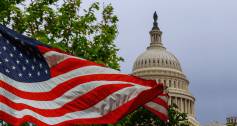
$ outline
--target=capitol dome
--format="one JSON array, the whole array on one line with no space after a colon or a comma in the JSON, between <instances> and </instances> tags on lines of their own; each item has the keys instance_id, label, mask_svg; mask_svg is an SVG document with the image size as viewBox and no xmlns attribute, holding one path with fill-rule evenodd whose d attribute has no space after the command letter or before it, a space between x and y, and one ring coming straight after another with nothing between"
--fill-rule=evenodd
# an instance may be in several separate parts
<instances>
[{"instance_id":1,"label":"capitol dome","mask_svg":"<svg viewBox=\"0 0 237 126\"><path fill-rule=\"evenodd\" d=\"M138 56L135 61L133 67L132 75L137 76L138 76L144 79L155 80L160 83L164 84L167 88L168 87L167 91L169 94L169 104L175 104L178 106L178 110L181 112L187 113L189 122L190 122L190 126L199 126L199 124L195 117L195 99L194 97L189 90L189 82L182 70L181 67L179 60L171 53L165 48L162 42L161 35L162 37L162 33L160 30L158 26L157 19L158 18L156 13L153 15L154 21L152 29L150 32L150 44L147 48L147 50Z\"/></svg>"},{"instance_id":2,"label":"capitol dome","mask_svg":"<svg viewBox=\"0 0 237 126\"><path fill-rule=\"evenodd\" d=\"M139 69L140 68L156 67L157 68L168 68L176 70L182 72L182 70L179 62L177 58L171 53L164 48L160 48L159 47L155 48L149 48L143 53L137 57L133 66L133 71L135 71Z\"/></svg>"}]
</instances>

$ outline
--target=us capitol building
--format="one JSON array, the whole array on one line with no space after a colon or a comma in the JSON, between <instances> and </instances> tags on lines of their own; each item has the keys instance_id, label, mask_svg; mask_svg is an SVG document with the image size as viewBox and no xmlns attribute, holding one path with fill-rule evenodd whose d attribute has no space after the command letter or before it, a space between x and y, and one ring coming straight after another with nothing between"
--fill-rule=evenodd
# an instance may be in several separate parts
<instances>
[{"instance_id":1,"label":"us capitol building","mask_svg":"<svg viewBox=\"0 0 237 126\"><path fill-rule=\"evenodd\" d=\"M150 32L150 38L151 40L150 44L147 48L147 50L137 57L137 58L134 63L133 68L132 74L136 76L138 76L145 79L155 80L158 82L162 83L168 87L168 92L170 97L169 101L169 105L173 103L177 105L180 112L184 112L187 113L189 122L191 126L199 126L199 124L195 117L195 99L190 92L188 88L189 84L189 80L187 79L185 75L182 71L181 66L179 61L173 54L166 50L165 46L163 45L161 37L162 37L162 33L159 28L157 22L157 16L156 11L153 16L154 20L154 21L152 29Z\"/></svg>"}]
</instances>

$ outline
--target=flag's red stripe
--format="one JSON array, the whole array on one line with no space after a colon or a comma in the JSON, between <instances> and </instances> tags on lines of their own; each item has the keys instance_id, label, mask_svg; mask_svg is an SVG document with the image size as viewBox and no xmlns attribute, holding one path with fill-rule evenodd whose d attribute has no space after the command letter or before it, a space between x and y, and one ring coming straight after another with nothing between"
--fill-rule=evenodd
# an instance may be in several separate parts
<instances>
[{"instance_id":1,"label":"flag's red stripe","mask_svg":"<svg viewBox=\"0 0 237 126\"><path fill-rule=\"evenodd\" d=\"M168 109L169 106L168 106L167 102L162 99L158 97L152 100L152 102L154 102L160 105L161 105L167 109Z\"/></svg>"},{"instance_id":2,"label":"flag's red stripe","mask_svg":"<svg viewBox=\"0 0 237 126\"><path fill-rule=\"evenodd\" d=\"M48 117L54 117L61 116L67 113L84 110L89 108L101 101L113 93L121 89L132 86L133 85L125 84L115 84L117 85L112 84L110 85L105 85L98 87L87 93L64 105L57 109L40 109L29 106L25 104L14 103L14 102L1 95L0 94L0 98L1 102L16 110L21 110L28 109L33 111L43 116ZM48 97L46 96L41 96L44 97Z\"/></svg>"},{"instance_id":3,"label":"flag's red stripe","mask_svg":"<svg viewBox=\"0 0 237 126\"><path fill-rule=\"evenodd\" d=\"M69 58L60 63L50 69L51 75L51 77L55 77L62 74L66 73L72 70L77 69L81 67L90 66L103 66L90 61L77 59L73 58Z\"/></svg>"},{"instance_id":4,"label":"flag's red stripe","mask_svg":"<svg viewBox=\"0 0 237 126\"><path fill-rule=\"evenodd\" d=\"M122 81L134 83L140 85L145 85L151 87L153 87L157 85L157 83L154 81L148 81L143 80L143 81L135 77L133 77L121 74L96 74L94 75L89 75L77 77L62 83L57 86L50 91L48 92L41 92L37 93L33 92L26 92L19 90L16 88L0 80L0 87L5 88L3 89L7 90L15 95L25 99L44 101L51 100L55 99L63 94L69 90L81 84L92 81L101 81L99 80L108 81ZM158 84L158 85L160 88L161 89L163 88L162 84ZM48 96L46 97L41 97L43 96Z\"/></svg>"},{"instance_id":5,"label":"flag's red stripe","mask_svg":"<svg viewBox=\"0 0 237 126\"><path fill-rule=\"evenodd\" d=\"M61 123L54 125L61 126L66 126L78 124L92 124L93 121L93 124L113 124L120 120L122 118L129 113L133 111L138 107L148 102L162 93L162 92L159 87L155 87L155 88L143 92L137 96L137 97L130 101L124 104L113 111L102 117L97 118L81 119L77 119L65 121ZM49 125L33 117L29 116L24 116L24 117L20 119L7 114L4 112L0 110L0 119L4 120L7 122L8 122L13 125L19 125L23 123L24 122L32 122L40 126L47 126Z\"/></svg>"},{"instance_id":6,"label":"flag's red stripe","mask_svg":"<svg viewBox=\"0 0 237 126\"><path fill-rule=\"evenodd\" d=\"M167 114L169 113L163 113L156 110L152 108L145 105L144 106L145 108L160 118L161 120L166 121L168 120L168 115Z\"/></svg>"},{"instance_id":7,"label":"flag's red stripe","mask_svg":"<svg viewBox=\"0 0 237 126\"><path fill-rule=\"evenodd\" d=\"M59 49L55 48L49 48L44 46L38 45L37 47L41 53L42 55L50 51L54 51L65 54L69 55L71 55Z\"/></svg>"}]
</instances>

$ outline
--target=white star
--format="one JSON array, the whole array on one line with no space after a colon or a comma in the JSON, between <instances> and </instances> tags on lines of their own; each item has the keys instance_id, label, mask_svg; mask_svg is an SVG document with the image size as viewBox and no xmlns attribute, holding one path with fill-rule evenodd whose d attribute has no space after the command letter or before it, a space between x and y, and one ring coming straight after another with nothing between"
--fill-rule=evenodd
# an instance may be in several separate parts
<instances>
[{"instance_id":1,"label":"white star","mask_svg":"<svg viewBox=\"0 0 237 126\"><path fill-rule=\"evenodd\" d=\"M45 71L46 75L48 72L46 69Z\"/></svg>"},{"instance_id":2,"label":"white star","mask_svg":"<svg viewBox=\"0 0 237 126\"><path fill-rule=\"evenodd\" d=\"M14 66L12 66L12 69L15 70L17 68Z\"/></svg>"},{"instance_id":3,"label":"white star","mask_svg":"<svg viewBox=\"0 0 237 126\"><path fill-rule=\"evenodd\" d=\"M2 64L1 60L0 63L1 64Z\"/></svg>"},{"instance_id":4,"label":"white star","mask_svg":"<svg viewBox=\"0 0 237 126\"><path fill-rule=\"evenodd\" d=\"M18 76L21 77L22 77L22 73L19 73Z\"/></svg>"},{"instance_id":5,"label":"white star","mask_svg":"<svg viewBox=\"0 0 237 126\"><path fill-rule=\"evenodd\" d=\"M11 53L9 54L10 56L11 57L15 56Z\"/></svg>"},{"instance_id":6,"label":"white star","mask_svg":"<svg viewBox=\"0 0 237 126\"><path fill-rule=\"evenodd\" d=\"M26 58L26 62L28 65L29 62Z\"/></svg>"},{"instance_id":7,"label":"white star","mask_svg":"<svg viewBox=\"0 0 237 126\"><path fill-rule=\"evenodd\" d=\"M8 69L4 70L8 73L10 73L10 71Z\"/></svg>"},{"instance_id":8,"label":"white star","mask_svg":"<svg viewBox=\"0 0 237 126\"><path fill-rule=\"evenodd\" d=\"M0 53L1 54L2 54L1 50Z\"/></svg>"},{"instance_id":9,"label":"white star","mask_svg":"<svg viewBox=\"0 0 237 126\"><path fill-rule=\"evenodd\" d=\"M23 57L23 54L22 53L18 54L22 57Z\"/></svg>"},{"instance_id":10,"label":"white star","mask_svg":"<svg viewBox=\"0 0 237 126\"><path fill-rule=\"evenodd\" d=\"M33 75L30 73L28 73L28 76L31 77Z\"/></svg>"},{"instance_id":11,"label":"white star","mask_svg":"<svg viewBox=\"0 0 237 126\"><path fill-rule=\"evenodd\" d=\"M31 67L33 71L35 67L32 65Z\"/></svg>"},{"instance_id":12,"label":"white star","mask_svg":"<svg viewBox=\"0 0 237 126\"><path fill-rule=\"evenodd\" d=\"M40 76L40 72L37 72L37 75Z\"/></svg>"},{"instance_id":13,"label":"white star","mask_svg":"<svg viewBox=\"0 0 237 126\"><path fill-rule=\"evenodd\" d=\"M26 69L26 67L24 66L22 68L24 72Z\"/></svg>"},{"instance_id":14,"label":"white star","mask_svg":"<svg viewBox=\"0 0 237 126\"><path fill-rule=\"evenodd\" d=\"M42 68L42 64L41 63L39 64L40 68Z\"/></svg>"},{"instance_id":15,"label":"white star","mask_svg":"<svg viewBox=\"0 0 237 126\"><path fill-rule=\"evenodd\" d=\"M21 62L18 60L16 60L17 64L19 64Z\"/></svg>"},{"instance_id":16,"label":"white star","mask_svg":"<svg viewBox=\"0 0 237 126\"><path fill-rule=\"evenodd\" d=\"M9 41L9 40L6 40L7 44L11 43Z\"/></svg>"},{"instance_id":17,"label":"white star","mask_svg":"<svg viewBox=\"0 0 237 126\"><path fill-rule=\"evenodd\" d=\"M6 47L4 45L3 48L4 52L6 49Z\"/></svg>"},{"instance_id":18,"label":"white star","mask_svg":"<svg viewBox=\"0 0 237 126\"><path fill-rule=\"evenodd\" d=\"M10 61L6 58L3 60L6 62Z\"/></svg>"},{"instance_id":19,"label":"white star","mask_svg":"<svg viewBox=\"0 0 237 126\"><path fill-rule=\"evenodd\" d=\"M14 52L16 49L16 47L14 45L13 48Z\"/></svg>"}]
</instances>

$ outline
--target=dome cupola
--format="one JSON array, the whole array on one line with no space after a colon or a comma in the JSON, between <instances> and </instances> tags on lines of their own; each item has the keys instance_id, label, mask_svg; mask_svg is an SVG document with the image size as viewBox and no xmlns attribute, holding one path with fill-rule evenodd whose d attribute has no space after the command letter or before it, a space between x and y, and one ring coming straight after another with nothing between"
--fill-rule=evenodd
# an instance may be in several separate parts
<instances>
[{"instance_id":1,"label":"dome cupola","mask_svg":"<svg viewBox=\"0 0 237 126\"><path fill-rule=\"evenodd\" d=\"M137 58L133 66L133 71L139 70L141 67L142 69L145 68L153 67L160 68L167 68L182 72L180 64L178 60L173 54L166 50L166 49L163 45L161 37L162 37L162 32L161 32L157 22L158 17L156 13L156 11L153 16L154 21L153 24L152 30L150 32L150 45L148 46L146 51L139 56Z\"/></svg>"}]
</instances>

